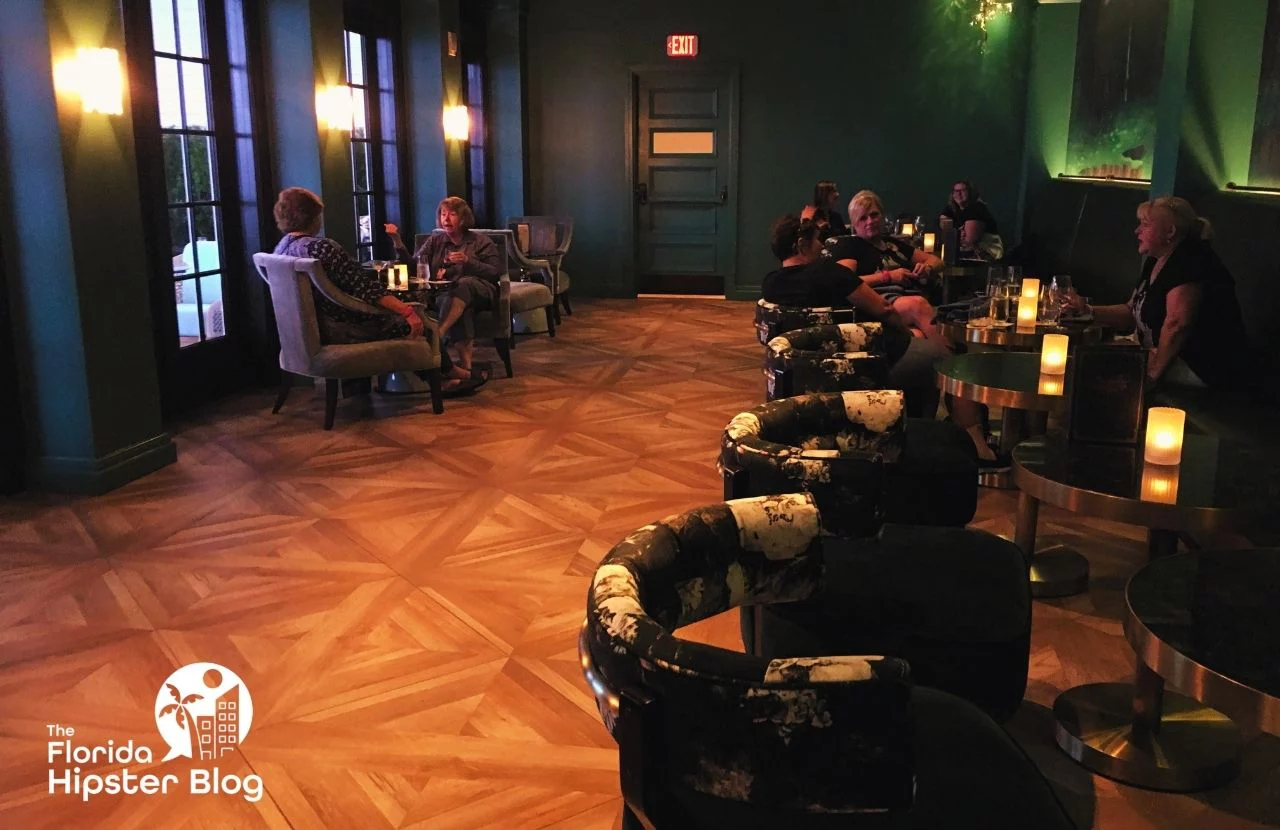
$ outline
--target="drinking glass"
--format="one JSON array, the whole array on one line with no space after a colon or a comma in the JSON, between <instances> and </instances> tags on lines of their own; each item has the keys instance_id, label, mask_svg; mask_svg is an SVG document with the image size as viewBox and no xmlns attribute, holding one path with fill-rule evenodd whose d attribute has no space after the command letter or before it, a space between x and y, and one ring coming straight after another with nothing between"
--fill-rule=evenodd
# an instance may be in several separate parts
<instances>
[{"instance_id":1,"label":"drinking glass","mask_svg":"<svg viewBox=\"0 0 1280 830\"><path fill-rule=\"evenodd\" d=\"M1010 314L1011 298L1007 292L1001 292L994 295L989 298L989 309L990 325L996 325L1008 323Z\"/></svg>"},{"instance_id":2,"label":"drinking glass","mask_svg":"<svg viewBox=\"0 0 1280 830\"><path fill-rule=\"evenodd\" d=\"M1057 324L1061 313L1061 298L1053 284L1042 287L1039 305L1039 319L1050 324Z\"/></svg>"},{"instance_id":3,"label":"drinking glass","mask_svg":"<svg viewBox=\"0 0 1280 830\"><path fill-rule=\"evenodd\" d=\"M1023 277L1022 268L1019 266L1013 265L1015 266L1006 266L1006 272L1008 277L1008 281L1018 290Z\"/></svg>"},{"instance_id":4,"label":"drinking glass","mask_svg":"<svg viewBox=\"0 0 1280 830\"><path fill-rule=\"evenodd\" d=\"M990 315L991 303L989 299L984 298L973 301L968 307L967 324L969 328L989 328L991 324L991 319Z\"/></svg>"},{"instance_id":5,"label":"drinking glass","mask_svg":"<svg viewBox=\"0 0 1280 830\"><path fill-rule=\"evenodd\" d=\"M988 298L1002 295L1006 290L1007 283L1004 266L993 266L988 268L986 288L986 295Z\"/></svg>"}]
</instances>

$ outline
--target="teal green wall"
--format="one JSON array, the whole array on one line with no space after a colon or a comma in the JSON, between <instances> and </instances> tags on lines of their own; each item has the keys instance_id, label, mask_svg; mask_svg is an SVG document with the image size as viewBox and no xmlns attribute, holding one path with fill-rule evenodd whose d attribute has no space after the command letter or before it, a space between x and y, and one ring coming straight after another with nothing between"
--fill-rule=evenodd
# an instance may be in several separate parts
<instances>
[{"instance_id":1,"label":"teal green wall","mask_svg":"<svg viewBox=\"0 0 1280 830\"><path fill-rule=\"evenodd\" d=\"M1274 255L1275 228L1280 227L1280 197L1252 196L1224 191L1227 181L1247 181L1267 6L1267 0L1171 0L1151 187L1058 180L1070 106L1069 79L1074 63L1074 34L1068 31L1079 7L1063 5L1039 6L1036 10L1029 102L1024 232L1043 247L1043 270L1072 272L1081 291L1104 303L1126 300L1137 278L1140 264L1134 234L1136 206L1153 195L1175 194L1186 198L1215 225L1214 245L1234 275L1249 333L1262 348L1275 354L1280 327L1280 262ZM1071 231L1083 202L1084 210L1078 242L1068 258Z\"/></svg>"},{"instance_id":2,"label":"teal green wall","mask_svg":"<svg viewBox=\"0 0 1280 830\"><path fill-rule=\"evenodd\" d=\"M493 198L492 225L501 226L506 218L525 214L525 101L523 86L523 28L525 23L521 0L496 0L488 22L487 40L490 96L488 103L489 135L492 157Z\"/></svg>"},{"instance_id":3,"label":"teal green wall","mask_svg":"<svg viewBox=\"0 0 1280 830\"><path fill-rule=\"evenodd\" d=\"M1029 3L1020 2L1014 16L996 23L985 56L978 51L977 32L963 16L951 16L949 0L917 0L895 3L845 3L754 13L733 0L654 0L645 4L589 2L585 0L533 0L528 19L529 211L537 213L564 213L576 216L574 243L566 264L574 276L574 292L624 296L634 293L631 253L627 246L631 209L624 144L629 65L665 64L665 36L676 31L700 35L699 63L735 64L740 68L740 150L738 201L738 271L730 294L753 297L764 274L776 265L768 250L767 230L774 217L805 204L817 179L836 178L846 199L864 186L880 191L890 210L937 216L955 178L971 178L980 186L1000 221L1016 225L1023 140Z\"/></svg>"},{"instance_id":4,"label":"teal green wall","mask_svg":"<svg viewBox=\"0 0 1280 830\"><path fill-rule=\"evenodd\" d=\"M413 182L414 215L419 226L408 230L412 233L428 231L433 227L436 204L447 194L446 149L442 126L443 96L443 59L445 52L445 32L441 25L440 0L404 0L402 5L405 82L405 98L412 123L410 131L410 157L407 161Z\"/></svg>"},{"instance_id":5,"label":"teal green wall","mask_svg":"<svg viewBox=\"0 0 1280 830\"><path fill-rule=\"evenodd\" d=\"M99 492L174 461L175 448L162 426L147 284L147 268L128 93L123 115L84 114L76 101L53 96L52 63L82 47L111 47L125 54L117 3L107 0L9 0L0 42L0 122L4 137L0 178L6 191L0 230L7 240L5 270L13 308L16 353L31 451L27 455L35 484L61 490Z\"/></svg>"}]
</instances>

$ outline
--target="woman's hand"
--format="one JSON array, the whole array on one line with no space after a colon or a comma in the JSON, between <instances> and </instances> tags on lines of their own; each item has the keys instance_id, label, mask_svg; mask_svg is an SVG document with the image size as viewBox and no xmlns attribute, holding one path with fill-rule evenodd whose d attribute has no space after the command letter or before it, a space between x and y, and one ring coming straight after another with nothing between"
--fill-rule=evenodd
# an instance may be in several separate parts
<instances>
[{"instance_id":1,"label":"woman's hand","mask_svg":"<svg viewBox=\"0 0 1280 830\"><path fill-rule=\"evenodd\" d=\"M451 264L465 264L471 260L465 251L459 250L447 252L445 258L445 262Z\"/></svg>"},{"instance_id":2,"label":"woman's hand","mask_svg":"<svg viewBox=\"0 0 1280 830\"><path fill-rule=\"evenodd\" d=\"M1074 316L1084 316L1088 308L1083 298L1073 289L1060 299L1061 306L1065 310L1070 310Z\"/></svg>"},{"instance_id":3,"label":"woman's hand","mask_svg":"<svg viewBox=\"0 0 1280 830\"><path fill-rule=\"evenodd\" d=\"M886 272L889 282L894 283L901 283L913 276L913 272L905 268L901 267Z\"/></svg>"},{"instance_id":4,"label":"woman's hand","mask_svg":"<svg viewBox=\"0 0 1280 830\"><path fill-rule=\"evenodd\" d=\"M446 281L446 269L442 267L438 268L435 275L436 281Z\"/></svg>"},{"instance_id":5,"label":"woman's hand","mask_svg":"<svg viewBox=\"0 0 1280 830\"><path fill-rule=\"evenodd\" d=\"M423 335L424 329L424 322L422 319L412 307L407 307L407 312L403 315L410 327L410 337L419 337Z\"/></svg>"},{"instance_id":6,"label":"woman's hand","mask_svg":"<svg viewBox=\"0 0 1280 830\"><path fill-rule=\"evenodd\" d=\"M929 276L932 270L931 263L924 261L916 262L911 272L912 275L918 278Z\"/></svg>"}]
</instances>

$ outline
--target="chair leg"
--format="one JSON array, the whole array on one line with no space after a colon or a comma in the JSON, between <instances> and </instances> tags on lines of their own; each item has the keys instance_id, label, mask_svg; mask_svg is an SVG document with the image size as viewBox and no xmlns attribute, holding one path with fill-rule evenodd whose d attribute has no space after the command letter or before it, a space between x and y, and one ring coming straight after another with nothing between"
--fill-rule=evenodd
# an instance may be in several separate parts
<instances>
[{"instance_id":1,"label":"chair leg","mask_svg":"<svg viewBox=\"0 0 1280 830\"><path fill-rule=\"evenodd\" d=\"M272 410L272 414L278 414L289 394L293 384L293 376L289 373L282 370L278 395Z\"/></svg>"},{"instance_id":2,"label":"chair leg","mask_svg":"<svg viewBox=\"0 0 1280 830\"><path fill-rule=\"evenodd\" d=\"M331 430L334 423L338 398L341 383L340 379L330 378L325 379L325 406L324 429Z\"/></svg>"},{"instance_id":3,"label":"chair leg","mask_svg":"<svg viewBox=\"0 0 1280 830\"><path fill-rule=\"evenodd\" d=\"M504 338L495 338L494 342L497 350L506 370L507 378L513 377L513 371L510 352L514 337L506 337Z\"/></svg>"},{"instance_id":4,"label":"chair leg","mask_svg":"<svg viewBox=\"0 0 1280 830\"><path fill-rule=\"evenodd\" d=\"M509 339L509 346L512 350L516 348L517 340L515 329L515 318L513 314L511 329L512 333ZM497 341L495 339L495 346Z\"/></svg>"},{"instance_id":5,"label":"chair leg","mask_svg":"<svg viewBox=\"0 0 1280 830\"><path fill-rule=\"evenodd\" d=\"M554 338L556 335L556 326L559 322L558 318L558 314L554 313L555 307L554 302L551 307L545 309L549 337Z\"/></svg>"},{"instance_id":6,"label":"chair leg","mask_svg":"<svg viewBox=\"0 0 1280 830\"><path fill-rule=\"evenodd\" d=\"M444 409L442 393L442 376L439 368L432 368L426 372L431 397L433 413L437 415L443 413Z\"/></svg>"},{"instance_id":7,"label":"chair leg","mask_svg":"<svg viewBox=\"0 0 1280 830\"><path fill-rule=\"evenodd\" d=\"M567 291L558 296L563 305L565 314L569 316L573 315L569 297L569 292Z\"/></svg>"},{"instance_id":8,"label":"chair leg","mask_svg":"<svg viewBox=\"0 0 1280 830\"><path fill-rule=\"evenodd\" d=\"M556 324L560 324L562 321L559 304L553 296L553 302L548 312L548 316L549 318L553 316Z\"/></svg>"}]
</instances>

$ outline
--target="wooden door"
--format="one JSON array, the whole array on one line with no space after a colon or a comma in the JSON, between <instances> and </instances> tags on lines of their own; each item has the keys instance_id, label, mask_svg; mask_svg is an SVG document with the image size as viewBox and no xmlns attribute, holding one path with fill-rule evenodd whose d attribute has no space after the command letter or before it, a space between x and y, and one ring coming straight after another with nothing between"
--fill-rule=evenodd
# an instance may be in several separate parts
<instances>
[{"instance_id":1,"label":"wooden door","mask_svg":"<svg viewBox=\"0 0 1280 830\"><path fill-rule=\"evenodd\" d=\"M635 202L634 259L637 293L659 293L724 295L736 268L737 195L736 190L736 72L730 69L690 67L636 70L633 74L634 150L632 181Z\"/></svg>"}]
</instances>

